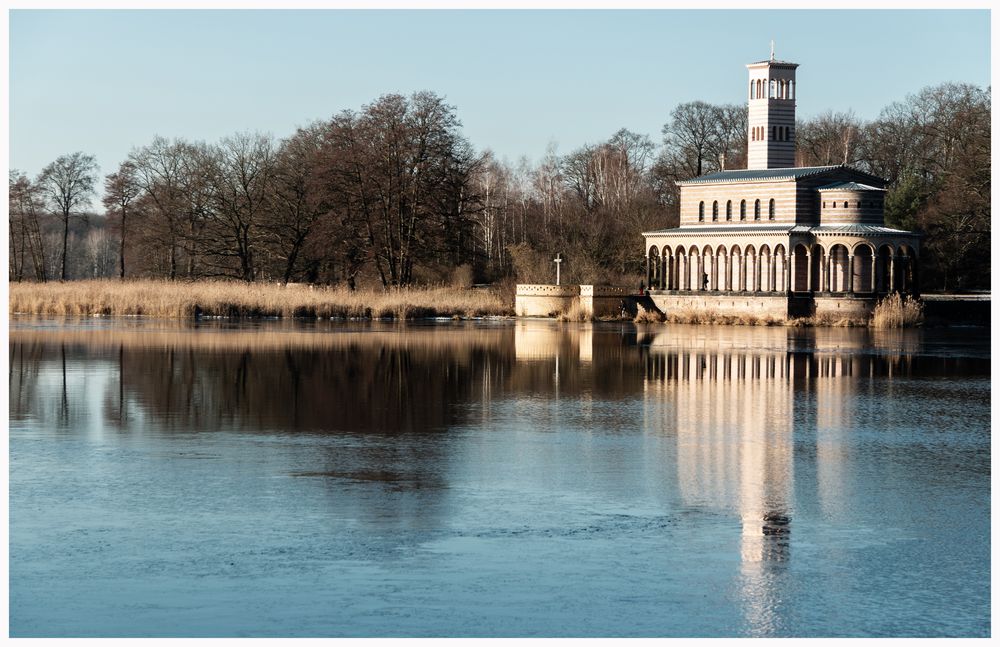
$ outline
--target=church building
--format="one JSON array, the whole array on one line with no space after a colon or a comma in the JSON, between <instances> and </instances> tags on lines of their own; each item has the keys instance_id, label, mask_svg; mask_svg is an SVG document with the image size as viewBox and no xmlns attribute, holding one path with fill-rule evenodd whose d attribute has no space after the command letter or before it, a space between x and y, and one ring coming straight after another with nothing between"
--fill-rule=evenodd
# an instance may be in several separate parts
<instances>
[{"instance_id":1,"label":"church building","mask_svg":"<svg viewBox=\"0 0 1000 647\"><path fill-rule=\"evenodd\" d=\"M769 60L748 64L748 168L710 173L680 183L680 227L644 232L647 282L652 299L662 311L705 310L721 313L751 313L782 318L814 315L855 316L868 314L878 299L893 291L918 294L919 234L884 226L885 180L845 165L806 167L795 167L796 63L775 60L773 52Z\"/></svg>"}]
</instances>

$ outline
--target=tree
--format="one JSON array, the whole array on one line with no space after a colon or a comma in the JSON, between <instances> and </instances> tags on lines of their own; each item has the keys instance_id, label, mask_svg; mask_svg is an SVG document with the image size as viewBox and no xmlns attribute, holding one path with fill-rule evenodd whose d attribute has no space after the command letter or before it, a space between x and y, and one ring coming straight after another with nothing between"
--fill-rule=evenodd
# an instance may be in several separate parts
<instances>
[{"instance_id":1,"label":"tree","mask_svg":"<svg viewBox=\"0 0 1000 647\"><path fill-rule=\"evenodd\" d=\"M272 184L275 168L275 147L271 137L257 133L242 133L224 139L209 152L209 177L213 201L214 212L206 224L206 253L219 271L225 273L231 269L230 260L235 259L238 266L233 269L238 277L248 282L256 280L258 269L256 255L269 198L272 192Z\"/></svg>"},{"instance_id":2,"label":"tree","mask_svg":"<svg viewBox=\"0 0 1000 647\"><path fill-rule=\"evenodd\" d=\"M106 209L106 213L118 216L120 229L119 262L119 278L124 279L126 275L125 252L126 240L127 220L130 209L141 191L136 174L136 169L133 163L125 160L119 167L117 172L105 176L105 193L102 201Z\"/></svg>"},{"instance_id":3,"label":"tree","mask_svg":"<svg viewBox=\"0 0 1000 647\"><path fill-rule=\"evenodd\" d=\"M9 176L9 195L10 279L21 282L27 275L29 262L34 280L47 281L46 258L44 239L40 230L39 219L44 203L41 188L22 173L11 169Z\"/></svg>"},{"instance_id":4,"label":"tree","mask_svg":"<svg viewBox=\"0 0 1000 647\"><path fill-rule=\"evenodd\" d=\"M865 148L862 139L865 131L860 121L854 116L853 112L837 113L831 111L809 120L797 123L795 133L797 166L856 165L860 158L860 152Z\"/></svg>"},{"instance_id":5,"label":"tree","mask_svg":"<svg viewBox=\"0 0 1000 647\"><path fill-rule=\"evenodd\" d=\"M94 192L94 186L96 182L97 165L94 156L78 152L58 158L43 169L38 179L38 183L61 218L63 226L61 261L61 280L67 280L66 257L70 217L75 214L79 208L87 205Z\"/></svg>"},{"instance_id":6,"label":"tree","mask_svg":"<svg viewBox=\"0 0 1000 647\"><path fill-rule=\"evenodd\" d=\"M719 111L717 107L702 101L696 101L678 105L671 113L671 121L663 126L664 144L679 170L689 177L701 176L709 168L714 167L716 163L712 161L712 156L721 148L718 141Z\"/></svg>"}]
</instances>

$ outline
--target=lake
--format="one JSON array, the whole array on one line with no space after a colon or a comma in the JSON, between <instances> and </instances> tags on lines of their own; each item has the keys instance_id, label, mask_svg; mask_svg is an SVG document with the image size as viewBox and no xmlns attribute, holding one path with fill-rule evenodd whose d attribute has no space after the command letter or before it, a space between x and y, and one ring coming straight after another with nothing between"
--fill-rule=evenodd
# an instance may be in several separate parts
<instances>
[{"instance_id":1,"label":"lake","mask_svg":"<svg viewBox=\"0 0 1000 647\"><path fill-rule=\"evenodd\" d=\"M16 636L984 636L990 635L990 341L988 328L906 330L559 323L539 320L422 323L79 321L11 318L9 342L10 632Z\"/></svg>"}]
</instances>

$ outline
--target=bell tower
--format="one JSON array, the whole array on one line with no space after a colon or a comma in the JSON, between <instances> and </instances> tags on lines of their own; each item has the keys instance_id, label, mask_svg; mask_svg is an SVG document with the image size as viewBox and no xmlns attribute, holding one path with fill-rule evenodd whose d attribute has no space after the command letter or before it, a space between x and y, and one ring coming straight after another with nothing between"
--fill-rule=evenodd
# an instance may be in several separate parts
<instances>
[{"instance_id":1,"label":"bell tower","mask_svg":"<svg viewBox=\"0 0 1000 647\"><path fill-rule=\"evenodd\" d=\"M749 75L748 152L748 169L791 168L795 163L795 106L796 86L795 75L798 64L774 59L773 41L769 60L748 64Z\"/></svg>"}]
</instances>

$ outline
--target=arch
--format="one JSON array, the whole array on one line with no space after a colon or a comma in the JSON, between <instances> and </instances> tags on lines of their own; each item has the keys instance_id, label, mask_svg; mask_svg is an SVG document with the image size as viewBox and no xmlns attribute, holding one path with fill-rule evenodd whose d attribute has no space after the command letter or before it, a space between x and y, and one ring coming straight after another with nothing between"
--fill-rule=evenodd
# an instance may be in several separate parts
<instances>
[{"instance_id":1,"label":"arch","mask_svg":"<svg viewBox=\"0 0 1000 647\"><path fill-rule=\"evenodd\" d=\"M754 205L754 220L759 222L761 214L761 210L760 199L756 199Z\"/></svg>"},{"instance_id":2,"label":"arch","mask_svg":"<svg viewBox=\"0 0 1000 647\"><path fill-rule=\"evenodd\" d=\"M762 95L762 81L763 80L759 79L756 82L756 97L761 99Z\"/></svg>"},{"instance_id":3,"label":"arch","mask_svg":"<svg viewBox=\"0 0 1000 647\"><path fill-rule=\"evenodd\" d=\"M698 221L703 223L704 219L705 205L704 201L699 202L698 215Z\"/></svg>"},{"instance_id":4,"label":"arch","mask_svg":"<svg viewBox=\"0 0 1000 647\"><path fill-rule=\"evenodd\" d=\"M785 292L789 291L788 276L788 261L785 249L782 244L778 244L775 248L773 254L773 261L775 265L774 276L774 288L776 291Z\"/></svg>"},{"instance_id":5,"label":"arch","mask_svg":"<svg viewBox=\"0 0 1000 647\"><path fill-rule=\"evenodd\" d=\"M731 291L741 291L743 287L740 281L742 262L743 260L741 251L738 245L734 245L730 250L730 263L728 280Z\"/></svg>"},{"instance_id":6,"label":"arch","mask_svg":"<svg viewBox=\"0 0 1000 647\"><path fill-rule=\"evenodd\" d=\"M657 247L654 245L650 247L647 257L646 287L653 290L659 283L660 279L660 265L659 252Z\"/></svg>"},{"instance_id":7,"label":"arch","mask_svg":"<svg viewBox=\"0 0 1000 647\"><path fill-rule=\"evenodd\" d=\"M754 81L750 79L749 95L749 99L753 99L754 97Z\"/></svg>"},{"instance_id":8,"label":"arch","mask_svg":"<svg viewBox=\"0 0 1000 647\"><path fill-rule=\"evenodd\" d=\"M756 250L753 245L747 244L743 251L743 261L742 279L743 289L747 291L757 291L759 288L755 280L757 274L758 260Z\"/></svg>"},{"instance_id":9,"label":"arch","mask_svg":"<svg viewBox=\"0 0 1000 647\"><path fill-rule=\"evenodd\" d=\"M891 291L890 272L890 268L894 251L892 245L888 244L883 244L877 248L876 255L875 290L879 293L886 293Z\"/></svg>"},{"instance_id":10,"label":"arch","mask_svg":"<svg viewBox=\"0 0 1000 647\"><path fill-rule=\"evenodd\" d=\"M746 219L746 200L741 200L740 207L740 221L745 221Z\"/></svg>"},{"instance_id":11,"label":"arch","mask_svg":"<svg viewBox=\"0 0 1000 647\"><path fill-rule=\"evenodd\" d=\"M870 244L865 242L861 242L854 245L851 251L854 258L854 262L852 270L853 276L853 284L854 292L865 293L875 293L874 283L875 273L875 252L874 247Z\"/></svg>"},{"instance_id":12,"label":"arch","mask_svg":"<svg viewBox=\"0 0 1000 647\"><path fill-rule=\"evenodd\" d=\"M807 248L804 244L800 243L794 246L791 256L792 266L792 283L791 288L793 292L804 292L809 289L808 278L809 273L807 265L808 257L808 252Z\"/></svg>"},{"instance_id":13,"label":"arch","mask_svg":"<svg viewBox=\"0 0 1000 647\"><path fill-rule=\"evenodd\" d=\"M717 200L713 201L712 210L712 221L717 223L719 214L719 205Z\"/></svg>"},{"instance_id":14,"label":"arch","mask_svg":"<svg viewBox=\"0 0 1000 647\"><path fill-rule=\"evenodd\" d=\"M905 243L901 243L896 250L895 268L896 284L900 292L912 294L916 292L917 267L916 263L917 259L915 249Z\"/></svg>"},{"instance_id":15,"label":"arch","mask_svg":"<svg viewBox=\"0 0 1000 647\"><path fill-rule=\"evenodd\" d=\"M824 287L823 279L824 275L823 268L826 262L827 253L824 247L818 243L814 243L810 249L811 259L810 286L810 290L814 292L829 289Z\"/></svg>"},{"instance_id":16,"label":"arch","mask_svg":"<svg viewBox=\"0 0 1000 647\"><path fill-rule=\"evenodd\" d=\"M795 81L790 79L789 84L789 99L795 99Z\"/></svg>"},{"instance_id":17,"label":"arch","mask_svg":"<svg viewBox=\"0 0 1000 647\"><path fill-rule=\"evenodd\" d=\"M714 265L715 289L722 291L728 290L728 257L726 249L724 245L719 245L714 252Z\"/></svg>"},{"instance_id":18,"label":"arch","mask_svg":"<svg viewBox=\"0 0 1000 647\"><path fill-rule=\"evenodd\" d=\"M773 198L769 200L768 211L768 220L771 221L775 220L775 201Z\"/></svg>"},{"instance_id":19,"label":"arch","mask_svg":"<svg viewBox=\"0 0 1000 647\"><path fill-rule=\"evenodd\" d=\"M828 284L828 290L832 292L847 292L850 280L850 270L849 263L850 255L846 246L842 244L836 244L831 247L829 255Z\"/></svg>"},{"instance_id":20,"label":"arch","mask_svg":"<svg viewBox=\"0 0 1000 647\"><path fill-rule=\"evenodd\" d=\"M758 255L759 270L756 272L758 289L762 291L769 292L773 291L773 281L772 276L773 270L771 252L769 246L765 244L759 248Z\"/></svg>"},{"instance_id":21,"label":"arch","mask_svg":"<svg viewBox=\"0 0 1000 647\"><path fill-rule=\"evenodd\" d=\"M685 249L681 245L676 252L676 265L674 286L678 290L682 290L686 289L686 283L684 280L688 265L688 259Z\"/></svg>"},{"instance_id":22,"label":"arch","mask_svg":"<svg viewBox=\"0 0 1000 647\"><path fill-rule=\"evenodd\" d=\"M727 222L732 220L732 202L731 200L727 200L726 207L726 220Z\"/></svg>"},{"instance_id":23,"label":"arch","mask_svg":"<svg viewBox=\"0 0 1000 647\"><path fill-rule=\"evenodd\" d=\"M699 290L701 285L701 270L702 260L700 256L698 248L692 245L688 251L688 262L689 266L686 278L688 283L688 290Z\"/></svg>"},{"instance_id":24,"label":"arch","mask_svg":"<svg viewBox=\"0 0 1000 647\"><path fill-rule=\"evenodd\" d=\"M717 290L716 270L716 266L713 249L709 245L705 245L701 250L702 268L702 279L703 289L712 290Z\"/></svg>"}]
</instances>

